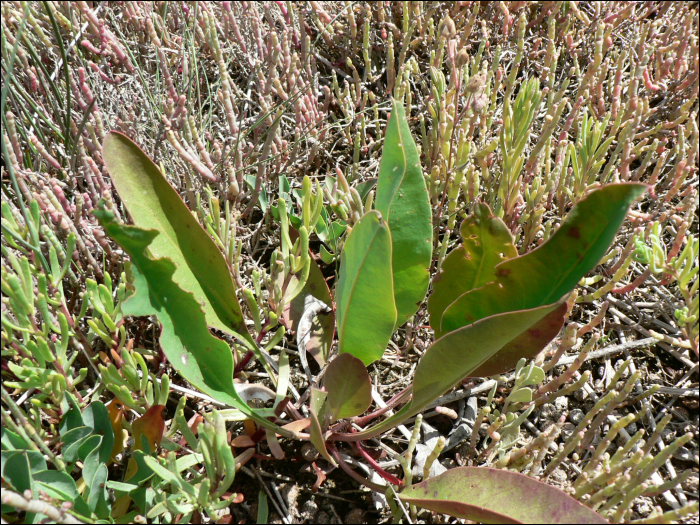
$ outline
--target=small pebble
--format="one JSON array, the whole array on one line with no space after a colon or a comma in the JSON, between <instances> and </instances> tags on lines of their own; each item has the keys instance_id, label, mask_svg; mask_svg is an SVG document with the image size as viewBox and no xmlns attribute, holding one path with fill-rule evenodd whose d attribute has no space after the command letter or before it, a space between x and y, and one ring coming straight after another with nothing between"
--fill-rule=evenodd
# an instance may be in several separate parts
<instances>
[{"instance_id":1,"label":"small pebble","mask_svg":"<svg viewBox=\"0 0 700 525\"><path fill-rule=\"evenodd\" d=\"M304 519L309 521L313 521L315 517L318 512L318 504L314 501L310 499L303 504L301 510L301 514Z\"/></svg>"},{"instance_id":2,"label":"small pebble","mask_svg":"<svg viewBox=\"0 0 700 525\"><path fill-rule=\"evenodd\" d=\"M585 416L584 412L580 409L572 409L570 412L568 417L569 421L575 425L577 425L583 420Z\"/></svg>"},{"instance_id":3,"label":"small pebble","mask_svg":"<svg viewBox=\"0 0 700 525\"><path fill-rule=\"evenodd\" d=\"M579 402L581 402L585 400L588 396L588 392L585 389L581 388L583 389L576 390L573 394L575 400Z\"/></svg>"},{"instance_id":4,"label":"small pebble","mask_svg":"<svg viewBox=\"0 0 700 525\"><path fill-rule=\"evenodd\" d=\"M644 517L648 515L653 511L653 507L646 499L642 499L634 505L635 511Z\"/></svg>"},{"instance_id":5,"label":"small pebble","mask_svg":"<svg viewBox=\"0 0 700 525\"><path fill-rule=\"evenodd\" d=\"M628 425L627 424L626 430L630 435L631 436L637 433L638 429L637 423L633 422Z\"/></svg>"},{"instance_id":6,"label":"small pebble","mask_svg":"<svg viewBox=\"0 0 700 525\"><path fill-rule=\"evenodd\" d=\"M326 511L322 511L317 514L316 519L316 523L330 523L330 519L331 517Z\"/></svg>"},{"instance_id":7,"label":"small pebble","mask_svg":"<svg viewBox=\"0 0 700 525\"><path fill-rule=\"evenodd\" d=\"M676 432L671 429L667 427L662 431L661 436L664 442L664 443L668 444L672 443L675 440L676 436Z\"/></svg>"},{"instance_id":8,"label":"small pebble","mask_svg":"<svg viewBox=\"0 0 700 525\"><path fill-rule=\"evenodd\" d=\"M604 377L606 368L604 365L602 365L597 368L597 377L602 379Z\"/></svg>"},{"instance_id":9,"label":"small pebble","mask_svg":"<svg viewBox=\"0 0 700 525\"><path fill-rule=\"evenodd\" d=\"M685 447L680 447L673 453L673 457L681 461L689 461L687 462L693 461L693 455L689 449Z\"/></svg>"},{"instance_id":10,"label":"small pebble","mask_svg":"<svg viewBox=\"0 0 700 525\"><path fill-rule=\"evenodd\" d=\"M577 426L573 424L574 423L566 422L562 427L561 433L562 437L566 439L570 437L574 432Z\"/></svg>"},{"instance_id":11,"label":"small pebble","mask_svg":"<svg viewBox=\"0 0 700 525\"><path fill-rule=\"evenodd\" d=\"M364 523L364 510L360 508L355 508L348 513L344 519L344 523L349 524L360 524Z\"/></svg>"},{"instance_id":12,"label":"small pebble","mask_svg":"<svg viewBox=\"0 0 700 525\"><path fill-rule=\"evenodd\" d=\"M566 473L566 472L559 468L555 468L550 475L550 479L551 479L560 483L564 483L567 479L568 477Z\"/></svg>"},{"instance_id":13,"label":"small pebble","mask_svg":"<svg viewBox=\"0 0 700 525\"><path fill-rule=\"evenodd\" d=\"M556 408L560 413L568 409L568 399L565 395L560 397L556 398L554 403Z\"/></svg>"},{"instance_id":14,"label":"small pebble","mask_svg":"<svg viewBox=\"0 0 700 525\"><path fill-rule=\"evenodd\" d=\"M698 472L694 472L689 478L684 481L681 485L684 490L691 493L697 494L700 487L700 476Z\"/></svg>"},{"instance_id":15,"label":"small pebble","mask_svg":"<svg viewBox=\"0 0 700 525\"><path fill-rule=\"evenodd\" d=\"M453 458L446 458L442 460L441 459L441 463L447 470L454 468L458 466L456 462Z\"/></svg>"},{"instance_id":16,"label":"small pebble","mask_svg":"<svg viewBox=\"0 0 700 525\"><path fill-rule=\"evenodd\" d=\"M539 429L542 433L548 429L555 424L555 421L551 419L544 419L546 420L541 420L539 423Z\"/></svg>"},{"instance_id":17,"label":"small pebble","mask_svg":"<svg viewBox=\"0 0 700 525\"><path fill-rule=\"evenodd\" d=\"M553 419L558 416L558 412L555 406L549 403L546 403L541 406L540 411L540 416L542 420Z\"/></svg>"}]
</instances>

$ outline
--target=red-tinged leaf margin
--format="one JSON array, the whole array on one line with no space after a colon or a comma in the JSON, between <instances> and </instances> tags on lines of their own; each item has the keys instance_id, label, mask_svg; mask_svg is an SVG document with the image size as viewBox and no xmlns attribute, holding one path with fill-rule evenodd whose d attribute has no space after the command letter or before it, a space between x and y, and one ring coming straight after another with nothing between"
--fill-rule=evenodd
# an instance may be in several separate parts
<instances>
[{"instance_id":1,"label":"red-tinged leaf margin","mask_svg":"<svg viewBox=\"0 0 700 525\"><path fill-rule=\"evenodd\" d=\"M559 489L520 473L484 467L457 467L438 476L408 487L398 495L402 501L443 514L484 523L551 523L604 524L609 522L591 509Z\"/></svg>"}]
</instances>

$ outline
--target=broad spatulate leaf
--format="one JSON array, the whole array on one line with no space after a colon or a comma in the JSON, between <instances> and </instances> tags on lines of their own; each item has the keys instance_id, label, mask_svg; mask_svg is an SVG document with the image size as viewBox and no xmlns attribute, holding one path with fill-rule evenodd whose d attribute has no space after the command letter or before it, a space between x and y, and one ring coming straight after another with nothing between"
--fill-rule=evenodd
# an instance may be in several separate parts
<instances>
[{"instance_id":1,"label":"broad spatulate leaf","mask_svg":"<svg viewBox=\"0 0 700 525\"><path fill-rule=\"evenodd\" d=\"M481 523L529 523L556 524L560 523L599 524L608 523L602 516L559 489L519 473L504 470L480 467L458 467L420 483L409 486L399 494L399 498L406 503L416 505L436 512Z\"/></svg>"},{"instance_id":2,"label":"broad spatulate leaf","mask_svg":"<svg viewBox=\"0 0 700 525\"><path fill-rule=\"evenodd\" d=\"M590 193L587 197L577 203L552 237L540 247L522 256L506 260L497 265L495 269L496 279L491 283L463 294L446 309L442 317L441 332L446 333L486 317L504 312L536 308L552 303L573 290L579 280L595 266L608 249L624 219L630 205L647 188L642 183L608 184Z\"/></svg>"},{"instance_id":3,"label":"broad spatulate leaf","mask_svg":"<svg viewBox=\"0 0 700 525\"><path fill-rule=\"evenodd\" d=\"M149 250L155 258L167 257L175 264L173 280L185 290L193 293L197 301L202 304L208 325L240 338L250 340L236 295L233 281L223 255L155 164L140 148L125 135L112 131L106 137L103 147L104 161L115 186L135 225L141 228L155 230L159 232L150 245Z\"/></svg>"},{"instance_id":4,"label":"broad spatulate leaf","mask_svg":"<svg viewBox=\"0 0 700 525\"><path fill-rule=\"evenodd\" d=\"M345 243L341 258L341 264L336 293L336 312L339 342L339 353L349 353L368 365L381 357L393 332L397 317L392 280L392 238L387 225L378 211L370 211L365 214L353 228Z\"/></svg>"},{"instance_id":5,"label":"broad spatulate leaf","mask_svg":"<svg viewBox=\"0 0 700 525\"><path fill-rule=\"evenodd\" d=\"M402 104L394 100L391 115L387 126L377 185L375 207L387 222L391 231L393 252L392 268L397 316L397 325L402 325L417 311L427 292L432 252L432 211L421 166L419 153L410 132Z\"/></svg>"},{"instance_id":6,"label":"broad spatulate leaf","mask_svg":"<svg viewBox=\"0 0 700 525\"><path fill-rule=\"evenodd\" d=\"M331 413L331 420L333 421L344 418L357 416L363 413L371 405L371 380L364 363L347 352L338 356L330 362L324 376L324 385L328 393L328 401Z\"/></svg>"},{"instance_id":7,"label":"broad spatulate leaf","mask_svg":"<svg viewBox=\"0 0 700 525\"><path fill-rule=\"evenodd\" d=\"M554 304L530 310L511 312L489 317L444 335L426 351L416 369L413 386L412 400L391 417L364 431L353 434L350 440L363 439L377 435L396 426L406 419L422 411L432 402L466 377L477 375L473 373L491 362L504 365L500 373L514 367L517 362L510 362L515 356L509 353L504 357L499 358L499 352L513 341L523 337L519 348L528 356L534 355L541 350L544 344L533 335L529 347L527 339L523 334L537 327L546 316L566 305L563 298Z\"/></svg>"},{"instance_id":8,"label":"broad spatulate leaf","mask_svg":"<svg viewBox=\"0 0 700 525\"><path fill-rule=\"evenodd\" d=\"M536 354L555 336L556 332L544 342L534 333L530 333L530 338L519 345L520 355L512 355L511 359L496 359L499 353L506 345L528 333L544 318L552 312L566 308L563 298L556 303L528 310L522 310L494 315L448 333L436 341L424 354L416 369L411 406L411 413L419 411L467 376L476 376L475 372L489 362L501 364L500 368L493 365L494 373L501 373L515 367L518 359Z\"/></svg>"},{"instance_id":9,"label":"broad spatulate leaf","mask_svg":"<svg viewBox=\"0 0 700 525\"><path fill-rule=\"evenodd\" d=\"M436 339L444 335L440 328L443 313L448 306L464 293L487 284L495 280L494 267L503 261L517 256L517 251L513 243L512 236L503 220L493 214L487 204L480 203L475 206L474 212L463 221L459 231L464 243L451 252L444 260L439 271L432 281L433 290L428 302L428 310L430 317L430 323Z\"/></svg>"},{"instance_id":10,"label":"broad spatulate leaf","mask_svg":"<svg viewBox=\"0 0 700 525\"><path fill-rule=\"evenodd\" d=\"M104 209L98 209L93 212L109 236L119 244L131 258L136 292L125 304L125 315L144 316L155 315L162 326L160 344L166 356L175 370L194 386L221 402L234 406L267 428L278 429L272 423L260 416L241 399L233 385L233 360L231 348L223 341L211 335L201 306L192 293L185 291L173 279L175 265L167 258L154 259L147 255L147 250L154 238L159 235L158 231L120 224L116 222L112 213Z\"/></svg>"}]
</instances>

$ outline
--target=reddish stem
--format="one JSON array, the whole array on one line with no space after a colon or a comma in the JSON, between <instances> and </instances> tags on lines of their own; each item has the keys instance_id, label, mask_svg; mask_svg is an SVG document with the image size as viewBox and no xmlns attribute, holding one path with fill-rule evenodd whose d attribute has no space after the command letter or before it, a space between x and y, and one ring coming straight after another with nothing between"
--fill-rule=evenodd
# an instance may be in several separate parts
<instances>
[{"instance_id":1,"label":"reddish stem","mask_svg":"<svg viewBox=\"0 0 700 525\"><path fill-rule=\"evenodd\" d=\"M252 358L254 354L251 350L249 350L244 357L236 366L234 369L234 377L235 377L245 368Z\"/></svg>"},{"instance_id":2,"label":"reddish stem","mask_svg":"<svg viewBox=\"0 0 700 525\"><path fill-rule=\"evenodd\" d=\"M384 408L381 408L367 415L357 419L353 422L362 427L366 426L368 422L392 409L396 405L400 403L403 398L407 393L412 386L408 386L389 400Z\"/></svg>"},{"instance_id":3,"label":"reddish stem","mask_svg":"<svg viewBox=\"0 0 700 525\"><path fill-rule=\"evenodd\" d=\"M385 471L369 454L362 446L361 442L357 441L359 442L354 443L359 453L370 465L380 476L389 482L400 487L403 487L403 482L393 475Z\"/></svg>"},{"instance_id":4,"label":"reddish stem","mask_svg":"<svg viewBox=\"0 0 700 525\"><path fill-rule=\"evenodd\" d=\"M332 454L339 466L351 477L361 484L366 486L376 492L383 494L387 491L387 487L376 484L365 478L356 472L341 458L339 452L331 445L327 446L328 451Z\"/></svg>"}]
</instances>

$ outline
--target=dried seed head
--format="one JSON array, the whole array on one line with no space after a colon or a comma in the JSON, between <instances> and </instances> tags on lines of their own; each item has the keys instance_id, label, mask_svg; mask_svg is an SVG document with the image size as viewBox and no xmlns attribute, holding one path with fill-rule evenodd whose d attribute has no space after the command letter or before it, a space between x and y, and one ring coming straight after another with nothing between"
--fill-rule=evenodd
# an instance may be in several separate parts
<instances>
[{"instance_id":1,"label":"dried seed head","mask_svg":"<svg viewBox=\"0 0 700 525\"><path fill-rule=\"evenodd\" d=\"M485 109L488 105L488 98L485 93L482 93L475 95L471 103L471 108L473 113L478 115L482 114Z\"/></svg>"},{"instance_id":2,"label":"dried seed head","mask_svg":"<svg viewBox=\"0 0 700 525\"><path fill-rule=\"evenodd\" d=\"M466 63L467 65L468 59L469 57L467 52L466 49L461 49L457 54L455 58L455 63L458 68L462 68Z\"/></svg>"},{"instance_id":3,"label":"dried seed head","mask_svg":"<svg viewBox=\"0 0 700 525\"><path fill-rule=\"evenodd\" d=\"M452 19L448 15L443 21L441 31L441 37L445 39L449 39L453 38L456 34L456 30L455 25Z\"/></svg>"},{"instance_id":4,"label":"dried seed head","mask_svg":"<svg viewBox=\"0 0 700 525\"><path fill-rule=\"evenodd\" d=\"M229 201L231 201L235 200L239 193L239 188L237 182L235 180L231 182L227 191L227 197Z\"/></svg>"},{"instance_id":5,"label":"dried seed head","mask_svg":"<svg viewBox=\"0 0 700 525\"><path fill-rule=\"evenodd\" d=\"M465 91L468 93L478 93L483 91L485 80L485 75L483 72L472 76L465 87Z\"/></svg>"}]
</instances>

